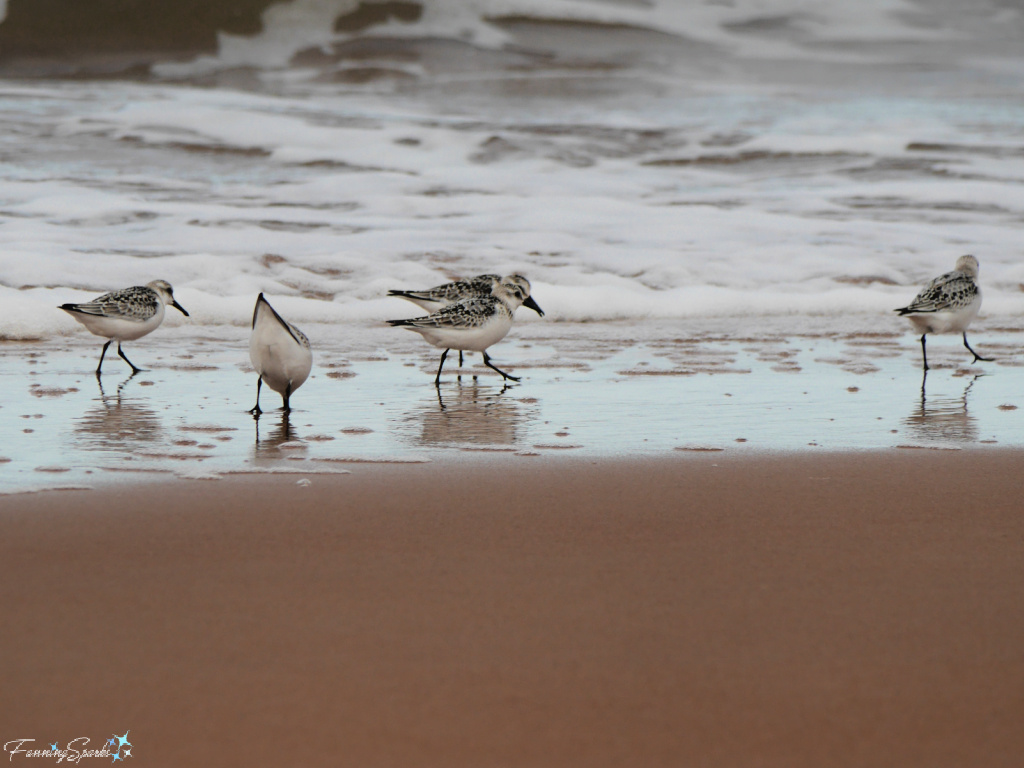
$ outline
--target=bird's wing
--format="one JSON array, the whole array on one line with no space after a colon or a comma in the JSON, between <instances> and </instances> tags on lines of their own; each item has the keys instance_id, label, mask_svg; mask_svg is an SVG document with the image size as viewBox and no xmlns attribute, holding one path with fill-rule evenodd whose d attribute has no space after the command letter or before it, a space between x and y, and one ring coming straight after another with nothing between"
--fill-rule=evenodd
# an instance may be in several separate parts
<instances>
[{"instance_id":1,"label":"bird's wing","mask_svg":"<svg viewBox=\"0 0 1024 768\"><path fill-rule=\"evenodd\" d=\"M401 321L389 321L395 324L421 328L455 329L462 328L474 328L482 325L498 311L497 301L489 297L467 298L453 303L428 316Z\"/></svg>"},{"instance_id":2,"label":"bird's wing","mask_svg":"<svg viewBox=\"0 0 1024 768\"><path fill-rule=\"evenodd\" d=\"M967 306L978 294L979 290L973 279L961 272L950 272L936 278L923 289L908 306L901 309L901 313L926 313Z\"/></svg>"},{"instance_id":3,"label":"bird's wing","mask_svg":"<svg viewBox=\"0 0 1024 768\"><path fill-rule=\"evenodd\" d=\"M154 292L150 289L143 287L138 287L105 294L89 302L65 305L63 308L85 314L104 317L114 317L131 321L143 322L153 317L157 312L159 301Z\"/></svg>"}]
</instances>

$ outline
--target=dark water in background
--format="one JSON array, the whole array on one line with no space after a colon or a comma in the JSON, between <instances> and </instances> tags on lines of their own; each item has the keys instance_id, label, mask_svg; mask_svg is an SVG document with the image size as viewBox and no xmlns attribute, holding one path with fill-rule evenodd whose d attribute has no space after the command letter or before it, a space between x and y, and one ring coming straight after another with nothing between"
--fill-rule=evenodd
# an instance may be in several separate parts
<instances>
[{"instance_id":1,"label":"dark water in background","mask_svg":"<svg viewBox=\"0 0 1024 768\"><path fill-rule=\"evenodd\" d=\"M261 15L275 0L146 0L142 2L125 2L121 0L92 0L88 2L69 2L65 0L9 0L5 19L0 26L0 58L6 67L26 66L22 71L29 75L32 62L44 73L48 64L56 73L61 63L70 70L76 60L81 63L80 73L114 71L112 66L105 67L92 57L123 57L123 64L132 58L141 64L217 51L217 34L254 35L262 30Z\"/></svg>"},{"instance_id":2,"label":"dark water in background","mask_svg":"<svg viewBox=\"0 0 1024 768\"><path fill-rule=\"evenodd\" d=\"M755 81L800 80L806 84L890 87L899 81L917 88L974 89L975 96L1019 83L1024 35L1024 5L1018 0L871 2L699 2L640 0L572 0L543 2L464 2L460 0L361 0L89 0L7 0L5 17L0 25L0 77L160 77L157 65L217 55L225 39L254 40L270 32L287 39L285 54L277 43L248 58L247 67L311 67L346 83L409 75L409 69L391 69L386 62L419 61L428 73L465 68L592 68L612 73L637 66L696 78ZM225 60L218 75L236 66Z\"/></svg>"}]
</instances>

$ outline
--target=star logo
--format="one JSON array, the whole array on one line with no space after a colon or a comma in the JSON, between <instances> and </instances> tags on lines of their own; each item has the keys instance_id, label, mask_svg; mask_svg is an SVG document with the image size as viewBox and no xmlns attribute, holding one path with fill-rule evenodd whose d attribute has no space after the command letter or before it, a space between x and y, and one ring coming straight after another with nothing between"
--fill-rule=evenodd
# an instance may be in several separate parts
<instances>
[{"instance_id":1,"label":"star logo","mask_svg":"<svg viewBox=\"0 0 1024 768\"><path fill-rule=\"evenodd\" d=\"M58 750L58 747L56 743L52 743L54 744L51 744L51 750L55 752L59 751Z\"/></svg>"},{"instance_id":2,"label":"star logo","mask_svg":"<svg viewBox=\"0 0 1024 768\"><path fill-rule=\"evenodd\" d=\"M118 753L114 753L112 758L112 762L114 762L122 759Z\"/></svg>"},{"instance_id":3,"label":"star logo","mask_svg":"<svg viewBox=\"0 0 1024 768\"><path fill-rule=\"evenodd\" d=\"M131 749L127 747L124 751L124 757L131 757Z\"/></svg>"},{"instance_id":4,"label":"star logo","mask_svg":"<svg viewBox=\"0 0 1024 768\"><path fill-rule=\"evenodd\" d=\"M128 731L127 730L124 736L117 736L116 733L113 737L117 739L117 749L119 752L121 748L125 746L132 747L131 743L127 739L127 735Z\"/></svg>"}]
</instances>

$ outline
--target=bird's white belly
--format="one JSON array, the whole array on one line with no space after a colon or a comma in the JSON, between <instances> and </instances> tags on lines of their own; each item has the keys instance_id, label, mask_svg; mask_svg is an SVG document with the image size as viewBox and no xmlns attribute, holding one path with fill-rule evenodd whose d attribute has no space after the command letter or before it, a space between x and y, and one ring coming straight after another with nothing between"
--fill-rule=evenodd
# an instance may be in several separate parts
<instances>
[{"instance_id":1,"label":"bird's white belly","mask_svg":"<svg viewBox=\"0 0 1024 768\"><path fill-rule=\"evenodd\" d=\"M511 318L503 315L494 317L485 324L475 328L410 328L420 333L431 344L438 348L482 352L505 337L511 328L512 322Z\"/></svg>"},{"instance_id":2,"label":"bird's white belly","mask_svg":"<svg viewBox=\"0 0 1024 768\"><path fill-rule=\"evenodd\" d=\"M79 313L72 314L92 333L98 336L119 341L131 341L142 337L159 327L164 317L162 305L153 316L145 320L130 320L125 318L90 315Z\"/></svg>"},{"instance_id":3,"label":"bird's white belly","mask_svg":"<svg viewBox=\"0 0 1024 768\"><path fill-rule=\"evenodd\" d=\"M267 340L252 338L250 345L250 357L254 367L264 382L276 392L283 394L290 389L293 393L307 379L311 370L312 356L311 351L296 343L288 333L282 330L284 338Z\"/></svg>"},{"instance_id":4,"label":"bird's white belly","mask_svg":"<svg viewBox=\"0 0 1024 768\"><path fill-rule=\"evenodd\" d=\"M981 303L980 298L965 307L955 310L945 310L932 313L912 314L907 316L919 334L925 334L962 333L966 330L978 313Z\"/></svg>"}]
</instances>

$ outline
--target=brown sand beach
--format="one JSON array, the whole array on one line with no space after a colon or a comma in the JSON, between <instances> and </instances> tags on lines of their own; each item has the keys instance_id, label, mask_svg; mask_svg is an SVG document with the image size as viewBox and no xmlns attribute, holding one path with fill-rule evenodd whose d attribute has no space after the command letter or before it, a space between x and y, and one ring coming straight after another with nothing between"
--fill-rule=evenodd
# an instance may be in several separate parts
<instances>
[{"instance_id":1,"label":"brown sand beach","mask_svg":"<svg viewBox=\"0 0 1024 768\"><path fill-rule=\"evenodd\" d=\"M467 464L379 465L297 486L294 476L108 485L98 490L4 496L0 526L3 687L0 716L3 740L31 738L38 744L129 732L133 760L145 765L548 766L1017 766L1024 751L1024 613L1024 526L1020 450L905 450L769 455L687 452L659 460L513 459Z\"/></svg>"}]
</instances>

